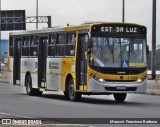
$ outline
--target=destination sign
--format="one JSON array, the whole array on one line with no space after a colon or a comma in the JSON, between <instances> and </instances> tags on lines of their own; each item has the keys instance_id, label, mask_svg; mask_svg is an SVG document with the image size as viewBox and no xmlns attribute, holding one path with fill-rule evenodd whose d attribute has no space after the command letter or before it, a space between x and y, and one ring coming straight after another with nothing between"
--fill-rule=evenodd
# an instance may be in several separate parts
<instances>
[{"instance_id":1,"label":"destination sign","mask_svg":"<svg viewBox=\"0 0 160 127\"><path fill-rule=\"evenodd\" d=\"M113 25L115 26L107 25L97 25L92 27L92 32L96 32L107 33L130 33L141 34L145 34L146 32L146 28L141 26L133 25L127 25L119 26Z\"/></svg>"},{"instance_id":2,"label":"destination sign","mask_svg":"<svg viewBox=\"0 0 160 127\"><path fill-rule=\"evenodd\" d=\"M138 32L138 28L136 27L106 27L102 26L101 28L101 32L111 32L122 33L126 32L124 33L137 33Z\"/></svg>"}]
</instances>

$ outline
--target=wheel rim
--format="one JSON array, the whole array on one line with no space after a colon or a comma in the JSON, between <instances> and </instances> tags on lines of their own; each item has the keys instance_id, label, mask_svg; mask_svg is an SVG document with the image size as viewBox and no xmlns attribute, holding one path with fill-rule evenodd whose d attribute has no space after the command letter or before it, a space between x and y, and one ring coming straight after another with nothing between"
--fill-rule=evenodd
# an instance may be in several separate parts
<instances>
[{"instance_id":1,"label":"wheel rim","mask_svg":"<svg viewBox=\"0 0 160 127\"><path fill-rule=\"evenodd\" d=\"M30 93L31 90L30 85L30 79L28 77L27 83L27 87L26 85L27 91L27 93Z\"/></svg>"},{"instance_id":2,"label":"wheel rim","mask_svg":"<svg viewBox=\"0 0 160 127\"><path fill-rule=\"evenodd\" d=\"M69 87L69 94L70 98L73 98L74 96L74 87L72 86L74 86L72 82Z\"/></svg>"}]
</instances>

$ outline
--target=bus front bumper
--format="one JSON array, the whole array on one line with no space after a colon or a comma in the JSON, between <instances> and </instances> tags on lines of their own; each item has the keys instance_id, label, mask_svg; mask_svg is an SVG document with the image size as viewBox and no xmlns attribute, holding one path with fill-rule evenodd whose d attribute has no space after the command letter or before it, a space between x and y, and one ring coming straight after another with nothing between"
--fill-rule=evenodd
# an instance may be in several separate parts
<instances>
[{"instance_id":1,"label":"bus front bumper","mask_svg":"<svg viewBox=\"0 0 160 127\"><path fill-rule=\"evenodd\" d=\"M91 78L88 84L88 92L95 93L130 93L128 92L133 93L133 92L136 93L145 93L146 91L147 84L147 80L146 78L143 82L139 83L135 81L136 82L112 82L108 81L101 83L96 80L92 78Z\"/></svg>"}]
</instances>

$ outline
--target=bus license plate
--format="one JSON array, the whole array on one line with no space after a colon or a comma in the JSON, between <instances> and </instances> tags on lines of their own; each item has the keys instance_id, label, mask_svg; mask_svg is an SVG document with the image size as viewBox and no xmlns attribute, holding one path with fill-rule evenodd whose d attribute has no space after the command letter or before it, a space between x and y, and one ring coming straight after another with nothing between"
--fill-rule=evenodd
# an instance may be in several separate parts
<instances>
[{"instance_id":1,"label":"bus license plate","mask_svg":"<svg viewBox=\"0 0 160 127\"><path fill-rule=\"evenodd\" d=\"M126 90L126 87L124 86L117 86L117 90Z\"/></svg>"}]
</instances>

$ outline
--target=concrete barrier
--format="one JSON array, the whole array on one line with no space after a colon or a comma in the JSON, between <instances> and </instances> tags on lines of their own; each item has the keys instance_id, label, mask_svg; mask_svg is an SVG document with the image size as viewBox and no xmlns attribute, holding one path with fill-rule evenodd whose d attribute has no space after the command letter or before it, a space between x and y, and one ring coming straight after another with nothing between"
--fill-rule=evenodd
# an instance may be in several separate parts
<instances>
[{"instance_id":1,"label":"concrete barrier","mask_svg":"<svg viewBox=\"0 0 160 127\"><path fill-rule=\"evenodd\" d=\"M146 93L149 94L156 95L160 95L160 79L155 79L157 80L148 80L147 83L147 89Z\"/></svg>"},{"instance_id":2,"label":"concrete barrier","mask_svg":"<svg viewBox=\"0 0 160 127\"><path fill-rule=\"evenodd\" d=\"M9 79L8 72L7 72L4 70L3 69L0 73L0 82L4 82L8 83L9 81Z\"/></svg>"}]
</instances>

